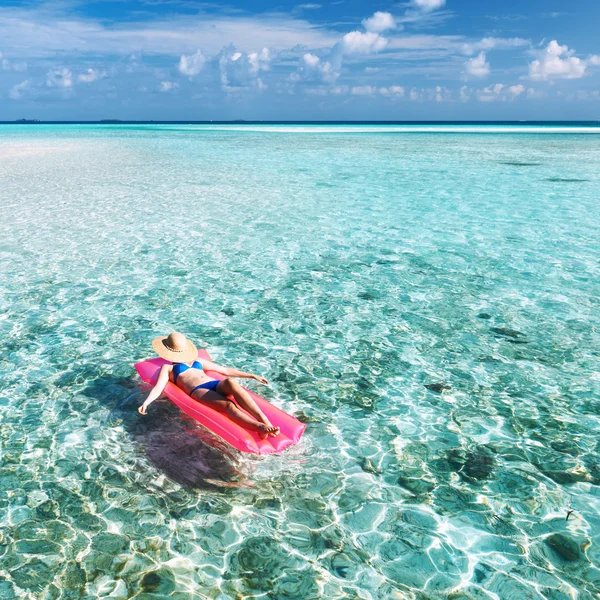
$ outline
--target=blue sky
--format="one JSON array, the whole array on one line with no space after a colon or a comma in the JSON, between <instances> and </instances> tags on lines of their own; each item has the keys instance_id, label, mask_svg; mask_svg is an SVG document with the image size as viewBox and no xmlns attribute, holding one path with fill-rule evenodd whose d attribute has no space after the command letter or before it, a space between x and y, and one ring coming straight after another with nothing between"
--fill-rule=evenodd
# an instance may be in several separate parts
<instances>
[{"instance_id":1,"label":"blue sky","mask_svg":"<svg viewBox=\"0 0 600 600\"><path fill-rule=\"evenodd\" d=\"M112 118L150 120L199 120L218 119L305 120L600 119L600 1L516 0L410 0L403 2L341 0L197 2L189 0L156 0L97 2L70 0L15 2L3 0L0 6L0 120L28 118L67 120Z\"/></svg>"}]
</instances>

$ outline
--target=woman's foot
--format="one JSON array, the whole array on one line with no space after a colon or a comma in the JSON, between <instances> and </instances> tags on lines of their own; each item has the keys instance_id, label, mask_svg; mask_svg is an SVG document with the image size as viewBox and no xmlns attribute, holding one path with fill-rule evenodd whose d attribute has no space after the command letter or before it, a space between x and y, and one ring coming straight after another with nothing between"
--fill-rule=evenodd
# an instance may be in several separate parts
<instances>
[{"instance_id":1,"label":"woman's foot","mask_svg":"<svg viewBox=\"0 0 600 600\"><path fill-rule=\"evenodd\" d=\"M266 439L267 436L276 437L280 432L280 427L275 427L271 425L267 425L263 423L258 424L257 430L261 439Z\"/></svg>"},{"instance_id":2,"label":"woman's foot","mask_svg":"<svg viewBox=\"0 0 600 600\"><path fill-rule=\"evenodd\" d=\"M260 412L261 417L259 422L260 422L266 426L268 431L268 434L274 437L274 436L278 435L280 431L280 427L274 427L268 419L264 413Z\"/></svg>"}]
</instances>

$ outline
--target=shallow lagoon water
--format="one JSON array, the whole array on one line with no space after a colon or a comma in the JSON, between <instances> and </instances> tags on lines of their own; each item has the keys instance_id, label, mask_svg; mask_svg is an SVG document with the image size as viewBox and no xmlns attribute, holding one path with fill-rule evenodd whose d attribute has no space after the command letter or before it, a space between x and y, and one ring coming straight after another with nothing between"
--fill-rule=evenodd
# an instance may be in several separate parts
<instances>
[{"instance_id":1,"label":"shallow lagoon water","mask_svg":"<svg viewBox=\"0 0 600 600\"><path fill-rule=\"evenodd\" d=\"M0 128L0 317L2 390L0 394L0 598L355 599L595 599L600 589L600 266L598 252L600 136L523 133L482 134L264 130L155 126L6 126ZM280 456L260 458L238 454L187 419L166 400L154 403L145 419L136 410L147 392L135 375L133 363L151 355L150 339L175 328L184 332L222 363L266 375L271 387L249 386L308 424L302 442Z\"/></svg>"}]
</instances>

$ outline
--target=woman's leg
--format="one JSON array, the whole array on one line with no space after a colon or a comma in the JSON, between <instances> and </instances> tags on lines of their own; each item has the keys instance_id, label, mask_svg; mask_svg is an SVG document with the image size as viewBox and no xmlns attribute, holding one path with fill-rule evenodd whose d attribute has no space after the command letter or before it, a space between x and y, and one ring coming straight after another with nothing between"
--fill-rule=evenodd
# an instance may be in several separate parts
<instances>
[{"instance_id":1,"label":"woman's leg","mask_svg":"<svg viewBox=\"0 0 600 600\"><path fill-rule=\"evenodd\" d=\"M279 427L274 428L264 413L263 413L247 391L236 381L230 378L226 378L220 382L216 389L224 395L233 395L235 399L241 407L253 416L258 420L279 433Z\"/></svg>"},{"instance_id":2,"label":"woman's leg","mask_svg":"<svg viewBox=\"0 0 600 600\"><path fill-rule=\"evenodd\" d=\"M254 419L236 406L233 402L225 398L220 394L214 391L200 389L195 391L192 397L196 400L205 404L218 411L228 415L231 420L240 425L258 432L263 439L266 435L271 434L270 427L259 421Z\"/></svg>"}]
</instances>

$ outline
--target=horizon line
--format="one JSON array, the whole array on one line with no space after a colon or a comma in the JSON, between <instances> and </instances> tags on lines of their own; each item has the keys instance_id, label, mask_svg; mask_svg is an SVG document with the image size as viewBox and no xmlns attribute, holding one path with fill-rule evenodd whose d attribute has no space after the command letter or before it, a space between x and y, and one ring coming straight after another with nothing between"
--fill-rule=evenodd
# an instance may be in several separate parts
<instances>
[{"instance_id":1,"label":"horizon line","mask_svg":"<svg viewBox=\"0 0 600 600\"><path fill-rule=\"evenodd\" d=\"M342 125L488 125L492 124L497 125L577 125L600 126L600 120L451 120L304 120L245 120L241 119L227 120L139 120L111 119L89 120L54 120L19 119L8 121L0 121L0 125L34 125L89 124L100 125L161 124L238 125Z\"/></svg>"}]
</instances>

